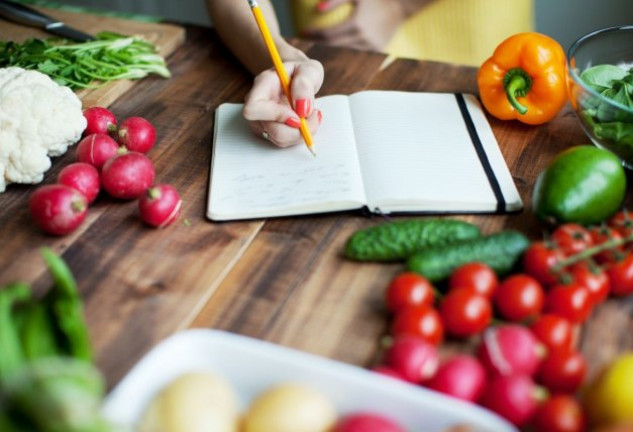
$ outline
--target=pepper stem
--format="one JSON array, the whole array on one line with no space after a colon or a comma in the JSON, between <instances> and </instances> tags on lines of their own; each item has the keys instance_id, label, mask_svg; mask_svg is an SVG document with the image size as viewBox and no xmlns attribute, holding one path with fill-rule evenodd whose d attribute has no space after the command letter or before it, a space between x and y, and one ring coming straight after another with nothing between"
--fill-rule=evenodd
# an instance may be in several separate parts
<instances>
[{"instance_id":1,"label":"pepper stem","mask_svg":"<svg viewBox=\"0 0 633 432\"><path fill-rule=\"evenodd\" d=\"M513 68L507 71L503 79L503 84L506 95L509 102L514 107L516 111L523 115L527 113L528 109L517 101L517 97L523 97L527 95L532 85L532 79L522 68Z\"/></svg>"}]
</instances>

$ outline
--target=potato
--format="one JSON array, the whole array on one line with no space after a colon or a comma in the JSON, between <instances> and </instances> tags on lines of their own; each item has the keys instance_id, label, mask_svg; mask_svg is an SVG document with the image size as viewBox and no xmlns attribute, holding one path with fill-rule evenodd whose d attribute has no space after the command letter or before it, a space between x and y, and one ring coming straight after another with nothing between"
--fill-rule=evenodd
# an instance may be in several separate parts
<instances>
[{"instance_id":1,"label":"potato","mask_svg":"<svg viewBox=\"0 0 633 432\"><path fill-rule=\"evenodd\" d=\"M210 373L192 372L180 376L167 385L151 402L144 414L137 432L206 432L210 431L219 432L237 432L239 425L239 408L236 394L228 382L221 378Z\"/></svg>"},{"instance_id":2,"label":"potato","mask_svg":"<svg viewBox=\"0 0 633 432\"><path fill-rule=\"evenodd\" d=\"M254 399L245 415L243 432L327 432L333 427L337 419L337 412L331 403L325 396L311 388L301 384L291 383L285 383L267 390Z\"/></svg>"}]
</instances>

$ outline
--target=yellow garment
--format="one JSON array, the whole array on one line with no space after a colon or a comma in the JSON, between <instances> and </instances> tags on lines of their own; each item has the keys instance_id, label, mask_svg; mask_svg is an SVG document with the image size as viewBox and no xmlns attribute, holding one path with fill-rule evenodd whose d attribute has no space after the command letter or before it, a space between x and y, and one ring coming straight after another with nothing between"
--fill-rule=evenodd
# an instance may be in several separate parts
<instances>
[{"instance_id":1,"label":"yellow garment","mask_svg":"<svg viewBox=\"0 0 633 432\"><path fill-rule=\"evenodd\" d=\"M533 0L437 0L409 18L398 30L387 46L385 51L389 54L399 57L441 61L478 66L490 56L497 45L512 34L533 30ZM345 4L327 13L321 13L316 10L316 5L320 0L289 0L292 7L295 26L298 32L305 28L314 27L325 27L339 24L349 17L353 10L352 4Z\"/></svg>"}]
</instances>

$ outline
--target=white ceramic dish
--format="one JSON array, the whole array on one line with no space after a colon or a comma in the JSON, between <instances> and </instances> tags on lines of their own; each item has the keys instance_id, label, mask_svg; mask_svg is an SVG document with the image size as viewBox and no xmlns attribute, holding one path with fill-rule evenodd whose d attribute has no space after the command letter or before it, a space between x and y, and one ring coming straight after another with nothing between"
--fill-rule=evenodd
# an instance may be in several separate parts
<instances>
[{"instance_id":1,"label":"white ceramic dish","mask_svg":"<svg viewBox=\"0 0 633 432\"><path fill-rule=\"evenodd\" d=\"M305 383L321 391L330 398L341 414L361 410L368 410L389 416L411 431L435 432L459 423L471 425L473 432L519 432L513 426L496 415L473 404L467 403L360 368L266 342L225 332L203 329L195 329L177 333L159 344L144 357L113 390L105 400L104 413L111 420L121 424L132 425L138 420L146 405L161 387L182 373L190 371L207 371L219 374L230 381L238 393L244 408L253 397L276 383L291 381Z\"/></svg>"}]
</instances>

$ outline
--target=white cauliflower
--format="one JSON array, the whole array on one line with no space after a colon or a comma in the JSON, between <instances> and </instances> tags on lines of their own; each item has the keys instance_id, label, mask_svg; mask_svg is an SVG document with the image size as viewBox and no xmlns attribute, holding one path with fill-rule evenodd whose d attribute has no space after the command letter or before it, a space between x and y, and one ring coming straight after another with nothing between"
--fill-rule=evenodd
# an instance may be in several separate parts
<instances>
[{"instance_id":1,"label":"white cauliflower","mask_svg":"<svg viewBox=\"0 0 633 432\"><path fill-rule=\"evenodd\" d=\"M60 86L45 74L16 67L0 68L0 193L4 191L8 183L38 183L42 181L44 174L51 166L50 156L59 156L66 152L68 147L78 141L87 123L83 115L81 101L68 87Z\"/></svg>"}]
</instances>

